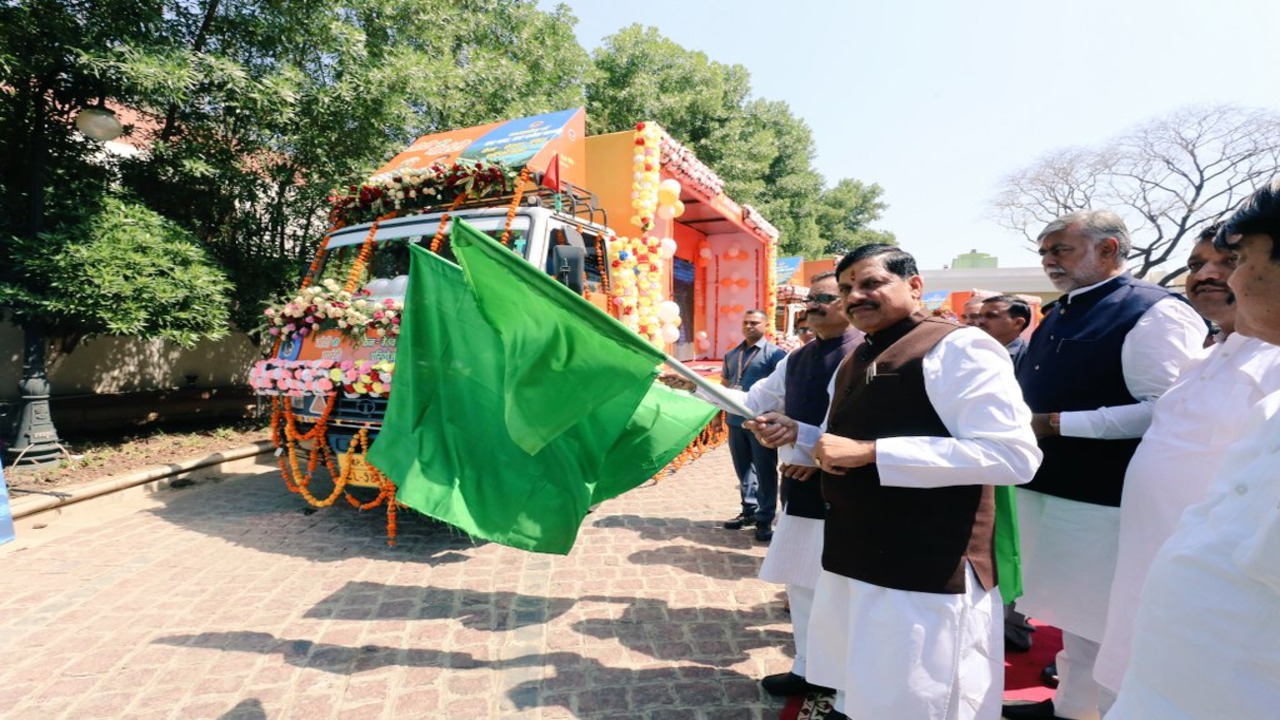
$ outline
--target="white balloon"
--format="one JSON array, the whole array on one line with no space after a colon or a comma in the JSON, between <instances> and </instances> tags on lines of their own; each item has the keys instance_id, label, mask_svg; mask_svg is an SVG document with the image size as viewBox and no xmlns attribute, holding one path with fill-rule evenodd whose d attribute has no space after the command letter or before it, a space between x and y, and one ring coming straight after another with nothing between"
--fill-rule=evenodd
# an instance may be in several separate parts
<instances>
[{"instance_id":1,"label":"white balloon","mask_svg":"<svg viewBox=\"0 0 1280 720\"><path fill-rule=\"evenodd\" d=\"M668 323L673 320L680 317L680 307L676 302L667 300L661 303L657 310L657 315L664 323Z\"/></svg>"},{"instance_id":2,"label":"white balloon","mask_svg":"<svg viewBox=\"0 0 1280 720\"><path fill-rule=\"evenodd\" d=\"M371 296L384 296L388 295L391 282L390 278L375 278L368 283L364 288L369 291Z\"/></svg>"},{"instance_id":3,"label":"white balloon","mask_svg":"<svg viewBox=\"0 0 1280 720\"><path fill-rule=\"evenodd\" d=\"M662 337L665 342L670 343L678 342L680 334L678 328L669 325L662 328Z\"/></svg>"},{"instance_id":4,"label":"white balloon","mask_svg":"<svg viewBox=\"0 0 1280 720\"><path fill-rule=\"evenodd\" d=\"M677 245L676 241L670 238L663 238L660 242L658 253L663 259L668 259L674 256L677 250Z\"/></svg>"},{"instance_id":5,"label":"white balloon","mask_svg":"<svg viewBox=\"0 0 1280 720\"><path fill-rule=\"evenodd\" d=\"M407 290L408 280L408 275L399 275L391 280L388 287L388 294L395 296L403 296Z\"/></svg>"},{"instance_id":6,"label":"white balloon","mask_svg":"<svg viewBox=\"0 0 1280 720\"><path fill-rule=\"evenodd\" d=\"M710 258L712 256L712 252L710 248L705 246L699 249L699 253L700 257L706 258Z\"/></svg>"}]
</instances>

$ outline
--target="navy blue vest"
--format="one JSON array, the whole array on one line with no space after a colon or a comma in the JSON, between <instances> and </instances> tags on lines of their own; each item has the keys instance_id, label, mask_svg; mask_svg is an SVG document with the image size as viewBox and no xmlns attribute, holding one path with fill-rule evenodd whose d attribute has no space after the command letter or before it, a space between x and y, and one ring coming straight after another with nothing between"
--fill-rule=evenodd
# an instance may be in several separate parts
<instances>
[{"instance_id":1,"label":"navy blue vest","mask_svg":"<svg viewBox=\"0 0 1280 720\"><path fill-rule=\"evenodd\" d=\"M1066 295L1050 307L1034 332L1016 373L1026 401L1033 413L1082 411L1137 403L1125 384L1120 354L1125 338L1145 312L1157 302L1174 295L1171 291L1125 274L1068 300ZM1140 439L1103 440L1054 436L1038 440L1045 457L1032 482L1022 487L1046 494L1094 504L1119 507L1126 468Z\"/></svg>"},{"instance_id":2,"label":"navy blue vest","mask_svg":"<svg viewBox=\"0 0 1280 720\"><path fill-rule=\"evenodd\" d=\"M815 426L820 425L826 417L829 404L827 388L833 375L843 360L862 339L861 333L850 327L843 335L827 339L816 339L793 352L787 359L785 386L785 414L790 418ZM822 496L820 478L816 476L803 483L784 477L782 491L786 500L785 511L788 515L817 519L826 518L826 503Z\"/></svg>"},{"instance_id":3,"label":"navy blue vest","mask_svg":"<svg viewBox=\"0 0 1280 720\"><path fill-rule=\"evenodd\" d=\"M723 377L735 387L745 391L758 381L772 374L781 360L786 356L786 352L776 345L766 341L757 349L753 347L746 347L741 343L725 355L722 371ZM739 428L746 419L732 413L726 413L727 424Z\"/></svg>"}]
</instances>

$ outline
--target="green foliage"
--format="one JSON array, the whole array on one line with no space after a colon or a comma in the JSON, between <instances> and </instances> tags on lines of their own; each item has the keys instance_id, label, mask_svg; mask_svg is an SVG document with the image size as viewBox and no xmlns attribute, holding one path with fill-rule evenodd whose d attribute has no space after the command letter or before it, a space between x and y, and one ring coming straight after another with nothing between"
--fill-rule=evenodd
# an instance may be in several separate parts
<instances>
[{"instance_id":1,"label":"green foliage","mask_svg":"<svg viewBox=\"0 0 1280 720\"><path fill-rule=\"evenodd\" d=\"M827 254L841 255L848 252L860 245L871 243L882 243L897 244L893 233L871 229L866 227L881 215L888 206L880 199L884 190L877 184L866 185L860 181L846 178L838 182L834 187L824 190L819 201L818 221Z\"/></svg>"},{"instance_id":2,"label":"green foliage","mask_svg":"<svg viewBox=\"0 0 1280 720\"><path fill-rule=\"evenodd\" d=\"M64 223L58 231L41 234L38 238L14 238L11 258L16 273L0 282L0 306L8 306L18 323L42 320L56 336L77 338L99 334L160 337L190 348L200 339L223 337L228 332L228 297L232 288L226 277L192 235L142 205L107 196L98 212L81 217L77 223Z\"/></svg>"},{"instance_id":3,"label":"green foliage","mask_svg":"<svg viewBox=\"0 0 1280 720\"><path fill-rule=\"evenodd\" d=\"M782 102L750 98L749 72L741 66L716 63L700 52L688 50L661 35L656 28L632 25L605 39L604 46L593 52L595 71L586 84L589 133L624 131L640 120L655 120L725 180L726 192L737 201L754 206L781 231L780 253L814 258L868 241L881 241L890 234L865 228L884 210L880 187L845 178L825 191L823 178L812 167L815 152L811 129Z\"/></svg>"}]
</instances>

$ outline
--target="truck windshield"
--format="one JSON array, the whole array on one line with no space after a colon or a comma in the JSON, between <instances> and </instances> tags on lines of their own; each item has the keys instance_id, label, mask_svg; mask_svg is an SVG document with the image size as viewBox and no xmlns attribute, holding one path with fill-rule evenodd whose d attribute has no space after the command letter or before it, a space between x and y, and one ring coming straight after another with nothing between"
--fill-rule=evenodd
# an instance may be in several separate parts
<instances>
[{"instance_id":1,"label":"truck windshield","mask_svg":"<svg viewBox=\"0 0 1280 720\"><path fill-rule=\"evenodd\" d=\"M376 240L377 244L362 284L378 295L402 295L402 283L387 285L409 273L409 244L415 244L428 248L439 226L435 221L398 222L389 226L380 227ZM330 250L320 271L320 279L335 278L344 283L359 253L364 237L356 233L331 240ZM528 217L516 216L511 225L510 245L515 252L523 257L527 256L530 221ZM469 223L496 240L501 240L506 220L505 216L466 218ZM456 258L446 238L437 252L442 257L456 263Z\"/></svg>"}]
</instances>

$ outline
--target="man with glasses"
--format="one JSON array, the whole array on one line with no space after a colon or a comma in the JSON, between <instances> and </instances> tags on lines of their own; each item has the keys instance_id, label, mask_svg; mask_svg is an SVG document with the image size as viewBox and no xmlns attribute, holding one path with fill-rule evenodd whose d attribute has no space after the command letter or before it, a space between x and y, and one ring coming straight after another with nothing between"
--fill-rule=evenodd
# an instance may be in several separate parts
<instances>
[{"instance_id":1,"label":"man with glasses","mask_svg":"<svg viewBox=\"0 0 1280 720\"><path fill-rule=\"evenodd\" d=\"M793 447L780 449L783 511L759 574L763 580L785 585L794 630L795 654L791 671L768 676L760 681L766 691L779 697L832 691L808 682L807 649L809 619L821 563L826 507L810 456L795 454ZM774 373L734 399L759 414L776 411L815 425L823 420L829 403L828 384L842 360L863 340L863 333L851 326L843 308L834 272L825 272L810 279L811 293L806 301L806 317L816 339L791 353L780 363ZM677 374L666 372L659 379L671 387L694 391L695 385ZM698 397L714 402L711 397L698 391Z\"/></svg>"},{"instance_id":2,"label":"man with glasses","mask_svg":"<svg viewBox=\"0 0 1280 720\"><path fill-rule=\"evenodd\" d=\"M1030 323L1031 315L1030 305L1019 297L1011 295L995 295L982 300L973 324L993 337L1005 347L1016 370L1026 351L1026 341L1020 336ZM1014 603L1015 597L1006 595L1004 626L1006 649L1018 652L1028 652L1033 645L1032 634L1035 630L1023 614L1017 611Z\"/></svg>"},{"instance_id":3,"label":"man with glasses","mask_svg":"<svg viewBox=\"0 0 1280 720\"><path fill-rule=\"evenodd\" d=\"M814 332L808 322L807 312L801 312L797 317L795 329L798 340L802 346L814 340L815 336Z\"/></svg>"}]
</instances>

